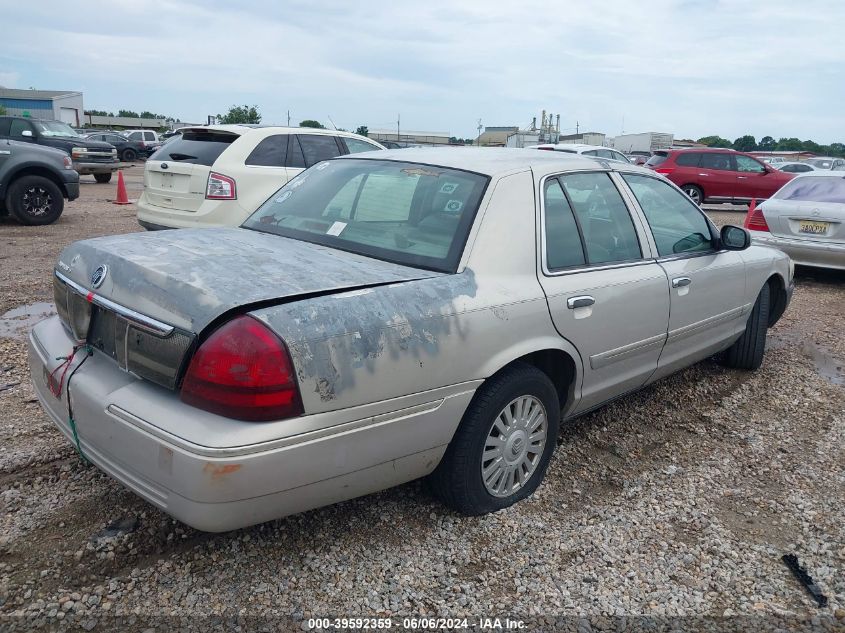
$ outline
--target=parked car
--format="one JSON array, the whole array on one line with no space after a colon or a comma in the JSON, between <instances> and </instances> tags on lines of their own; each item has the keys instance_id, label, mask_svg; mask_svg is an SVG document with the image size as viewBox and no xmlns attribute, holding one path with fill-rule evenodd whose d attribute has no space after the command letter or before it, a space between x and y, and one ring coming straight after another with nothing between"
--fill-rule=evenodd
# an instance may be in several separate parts
<instances>
[{"instance_id":1,"label":"parked car","mask_svg":"<svg viewBox=\"0 0 845 633\"><path fill-rule=\"evenodd\" d=\"M748 203L753 199L759 200L766 199L792 178L793 174L780 171L762 162L749 154L726 149L683 149L679 150L657 150L645 165L661 174L679 186L697 204L708 202Z\"/></svg>"},{"instance_id":2,"label":"parked car","mask_svg":"<svg viewBox=\"0 0 845 633\"><path fill-rule=\"evenodd\" d=\"M6 139L0 141L0 216L9 214L24 225L45 225L56 221L63 212L65 199L71 201L79 197L79 175L74 169L70 157L62 150L26 142Z\"/></svg>"},{"instance_id":3,"label":"parked car","mask_svg":"<svg viewBox=\"0 0 845 633\"><path fill-rule=\"evenodd\" d=\"M772 165L781 171L791 173L802 173L816 170L816 167L806 162L780 162Z\"/></svg>"},{"instance_id":4,"label":"parked car","mask_svg":"<svg viewBox=\"0 0 845 633\"><path fill-rule=\"evenodd\" d=\"M60 254L54 274L57 315L35 326L29 344L32 380L47 415L88 460L172 516L203 531L224 531L354 497L425 476L444 503L467 515L496 511L527 497L539 486L555 447L559 424L716 353L730 367L755 370L762 361L767 329L778 321L791 297L791 260L780 251L751 245L748 231L739 227L717 228L677 187L645 168L557 152L511 149L390 149L321 161L277 191L240 227L157 232L95 238L70 245ZM80 341L92 346L63 367L63 360Z\"/></svg>"},{"instance_id":5,"label":"parked car","mask_svg":"<svg viewBox=\"0 0 845 633\"><path fill-rule=\"evenodd\" d=\"M131 140L117 133L102 133L98 132L86 136L86 138L99 141L103 141L112 145L117 149L117 153L121 160L125 162L130 162L135 160L139 157L147 157L156 150L148 147L144 141Z\"/></svg>"},{"instance_id":6,"label":"parked car","mask_svg":"<svg viewBox=\"0 0 845 633\"><path fill-rule=\"evenodd\" d=\"M182 136L174 136L147 160L144 175L144 189L137 203L139 224L148 229L221 226L238 226L278 188L306 168L318 162L344 154L383 149L378 143L353 133L309 128L291 128L274 126L216 125L182 129Z\"/></svg>"},{"instance_id":7,"label":"parked car","mask_svg":"<svg viewBox=\"0 0 845 633\"><path fill-rule=\"evenodd\" d=\"M805 162L820 170L827 170L840 171L845 170L845 159L830 157L817 157L815 158L807 159Z\"/></svg>"},{"instance_id":8,"label":"parked car","mask_svg":"<svg viewBox=\"0 0 845 633\"><path fill-rule=\"evenodd\" d=\"M778 248L788 254L796 264L845 270L845 174L819 170L802 174L789 182L765 202L749 213L744 226L750 230L754 243Z\"/></svg>"},{"instance_id":9,"label":"parked car","mask_svg":"<svg viewBox=\"0 0 845 633\"><path fill-rule=\"evenodd\" d=\"M547 150L585 155L600 158L619 161L630 164L630 160L622 153L610 148L585 144L576 144L558 143L556 144L542 144L530 147L532 149Z\"/></svg>"},{"instance_id":10,"label":"parked car","mask_svg":"<svg viewBox=\"0 0 845 633\"><path fill-rule=\"evenodd\" d=\"M60 149L71 156L74 170L81 175L93 174L97 183L106 183L110 181L112 173L119 168L117 150L108 143L86 139L78 134L65 122L50 120L41 120L12 116L0 116L0 138L7 138Z\"/></svg>"},{"instance_id":11,"label":"parked car","mask_svg":"<svg viewBox=\"0 0 845 633\"><path fill-rule=\"evenodd\" d=\"M768 156L766 157L759 158L763 162L779 168L781 164L783 164L787 162L786 158L777 156Z\"/></svg>"},{"instance_id":12,"label":"parked car","mask_svg":"<svg viewBox=\"0 0 845 633\"><path fill-rule=\"evenodd\" d=\"M128 130L121 133L129 140L139 142L148 155L153 153L163 145L162 140L154 130Z\"/></svg>"}]
</instances>

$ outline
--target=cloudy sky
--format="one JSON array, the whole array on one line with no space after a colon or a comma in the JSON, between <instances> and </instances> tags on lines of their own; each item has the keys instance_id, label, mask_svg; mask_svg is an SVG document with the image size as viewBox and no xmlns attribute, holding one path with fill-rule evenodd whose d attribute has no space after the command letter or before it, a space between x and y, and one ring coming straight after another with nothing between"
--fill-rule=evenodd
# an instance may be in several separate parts
<instances>
[{"instance_id":1,"label":"cloudy sky","mask_svg":"<svg viewBox=\"0 0 845 633\"><path fill-rule=\"evenodd\" d=\"M732 139L746 133L811 139L824 143L845 140L845 3L840 0L678 0L620 1L390 0L189 1L185 0L32 1L0 0L0 85L7 87L82 90L86 108L148 110L198 123L236 103L257 104L267 123L284 123L289 109L293 123L309 117L341 127L395 128L398 113L404 130L446 131L455 136L475 137L478 118L486 125L527 125L543 109L561 114L561 129L606 132L664 131L695 138L714 133Z\"/></svg>"}]
</instances>

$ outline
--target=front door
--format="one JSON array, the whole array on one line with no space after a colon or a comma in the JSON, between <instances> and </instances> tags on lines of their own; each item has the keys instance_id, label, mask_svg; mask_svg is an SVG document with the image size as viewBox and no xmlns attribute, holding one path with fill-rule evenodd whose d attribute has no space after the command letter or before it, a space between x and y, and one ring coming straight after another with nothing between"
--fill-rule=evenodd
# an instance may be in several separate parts
<instances>
[{"instance_id":1,"label":"front door","mask_svg":"<svg viewBox=\"0 0 845 633\"><path fill-rule=\"evenodd\" d=\"M625 174L623 178L639 204L650 227L658 254L658 263L666 273L671 301L667 340L659 359L657 371L651 380L658 379L723 349L743 332L751 306L742 303L745 292L745 271L743 259L737 251L716 251L715 230L698 207L683 194L661 179L639 174Z\"/></svg>"},{"instance_id":2,"label":"front door","mask_svg":"<svg viewBox=\"0 0 845 633\"><path fill-rule=\"evenodd\" d=\"M654 371L666 337L669 315L669 296L666 275L662 267L651 259L644 228L635 222L608 172L582 172L547 178L542 191L542 264L539 277L547 297L551 315L557 331L575 346L581 356L583 377L580 401L571 413L583 412L624 393L642 386Z\"/></svg>"}]
</instances>

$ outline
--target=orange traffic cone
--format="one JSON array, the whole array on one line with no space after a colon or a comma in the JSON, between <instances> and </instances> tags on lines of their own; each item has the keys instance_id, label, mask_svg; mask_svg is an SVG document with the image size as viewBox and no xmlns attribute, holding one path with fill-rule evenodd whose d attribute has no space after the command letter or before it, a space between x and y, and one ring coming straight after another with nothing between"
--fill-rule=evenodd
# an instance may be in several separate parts
<instances>
[{"instance_id":1,"label":"orange traffic cone","mask_svg":"<svg viewBox=\"0 0 845 633\"><path fill-rule=\"evenodd\" d=\"M131 204L128 197L122 171L118 171L117 196L113 203L119 205L124 205Z\"/></svg>"}]
</instances>

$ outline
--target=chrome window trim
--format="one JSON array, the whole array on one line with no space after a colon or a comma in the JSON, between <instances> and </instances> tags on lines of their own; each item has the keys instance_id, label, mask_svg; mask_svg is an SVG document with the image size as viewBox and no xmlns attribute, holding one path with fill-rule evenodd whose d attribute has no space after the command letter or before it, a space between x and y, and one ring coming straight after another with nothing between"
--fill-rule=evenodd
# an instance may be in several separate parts
<instances>
[{"instance_id":1,"label":"chrome window trim","mask_svg":"<svg viewBox=\"0 0 845 633\"><path fill-rule=\"evenodd\" d=\"M544 277L556 277L565 275L654 264L655 259L646 255L644 245L648 245L649 250L653 250L650 241L643 242L643 236L650 240L650 232L643 231L638 217L639 213L632 208L626 199L625 193L620 189L611 169L603 169L587 168L546 174L540 179L538 195L540 216L539 220L540 258L540 266ZM545 222L545 188L548 179L576 173L604 173L609 174L611 181L617 189L623 202L630 215L643 257L640 259L581 266L576 266L558 269L549 269L547 263L546 235Z\"/></svg>"},{"instance_id":2,"label":"chrome window trim","mask_svg":"<svg viewBox=\"0 0 845 633\"><path fill-rule=\"evenodd\" d=\"M132 310L94 293L86 289L56 270L54 273L57 278L71 289L84 297L91 297L90 302L97 306L114 312L132 324L150 333L164 337L168 336L175 330L174 326L162 322Z\"/></svg>"}]
</instances>

